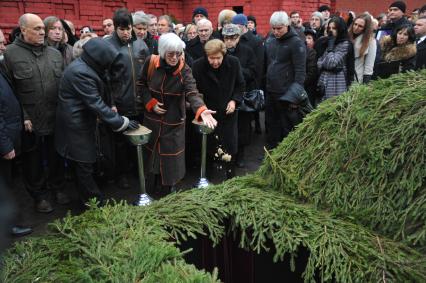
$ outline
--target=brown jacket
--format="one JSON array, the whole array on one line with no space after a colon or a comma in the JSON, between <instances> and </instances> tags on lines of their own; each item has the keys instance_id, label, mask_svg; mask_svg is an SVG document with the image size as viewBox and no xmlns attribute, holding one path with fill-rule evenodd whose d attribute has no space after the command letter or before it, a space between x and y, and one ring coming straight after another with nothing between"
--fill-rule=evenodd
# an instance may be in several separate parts
<instances>
[{"instance_id":1,"label":"brown jacket","mask_svg":"<svg viewBox=\"0 0 426 283\"><path fill-rule=\"evenodd\" d=\"M144 158L150 162L156 150L160 158L160 171L163 185L174 185L185 176L185 124L186 114L185 101L189 102L194 113L196 113L195 118L198 119L200 115L206 108L201 95L198 91L190 68L181 60L176 68L170 68L162 59L156 62L154 71L149 79L148 76L149 63L151 59L151 55L144 64L138 84L139 96L141 96L145 109L143 125L152 130L150 141L145 145L146 153ZM168 111L163 115L158 115L152 109L158 101L159 102L165 104L161 107Z\"/></svg>"}]
</instances>

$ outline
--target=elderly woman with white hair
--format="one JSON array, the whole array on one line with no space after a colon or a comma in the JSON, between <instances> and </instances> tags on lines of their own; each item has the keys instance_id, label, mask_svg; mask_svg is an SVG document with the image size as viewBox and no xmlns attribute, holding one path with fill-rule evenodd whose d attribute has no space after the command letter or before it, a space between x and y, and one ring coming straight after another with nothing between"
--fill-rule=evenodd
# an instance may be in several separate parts
<instances>
[{"instance_id":1,"label":"elderly woman with white hair","mask_svg":"<svg viewBox=\"0 0 426 283\"><path fill-rule=\"evenodd\" d=\"M174 186L185 176L185 140L186 103L187 101L195 114L195 120L201 120L213 129L218 123L212 116L215 112L207 109L201 95L198 91L191 70L184 60L184 52L185 44L176 34L168 33L161 36L159 40L159 54L148 57L143 67L139 82L139 95L142 99L145 110L143 125L152 130L150 141L145 145L146 155L147 191L153 194L159 182L162 186L162 194L175 190Z\"/></svg>"}]
</instances>

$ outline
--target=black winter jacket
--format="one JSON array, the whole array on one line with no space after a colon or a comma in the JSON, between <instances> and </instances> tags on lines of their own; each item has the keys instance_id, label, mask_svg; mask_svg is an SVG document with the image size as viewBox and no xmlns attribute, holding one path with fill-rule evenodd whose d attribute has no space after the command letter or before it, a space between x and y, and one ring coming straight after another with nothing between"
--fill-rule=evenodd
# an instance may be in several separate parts
<instances>
[{"instance_id":1,"label":"black winter jacket","mask_svg":"<svg viewBox=\"0 0 426 283\"><path fill-rule=\"evenodd\" d=\"M249 47L253 52L255 56L256 74L255 72L256 86L253 87L255 88L259 88L261 84L263 75L264 65L264 48L262 39L254 35L251 31L248 31L240 37L240 43L245 45Z\"/></svg>"},{"instance_id":2,"label":"black winter jacket","mask_svg":"<svg viewBox=\"0 0 426 283\"><path fill-rule=\"evenodd\" d=\"M249 91L257 88L257 84L256 77L257 73L256 64L256 57L252 50L248 46L239 43L233 52L228 50L229 54L238 58L241 66L241 68L245 82L245 91Z\"/></svg>"},{"instance_id":3,"label":"black winter jacket","mask_svg":"<svg viewBox=\"0 0 426 283\"><path fill-rule=\"evenodd\" d=\"M272 35L267 38L265 43L266 61L267 70L266 71L266 90L270 93L278 94L280 96L285 94L292 84L296 83L303 87L306 74L306 47L304 42L300 38L294 30L291 27L288 32L280 38L276 38Z\"/></svg>"},{"instance_id":4,"label":"black winter jacket","mask_svg":"<svg viewBox=\"0 0 426 283\"><path fill-rule=\"evenodd\" d=\"M120 114L130 116L135 116L141 113L141 109L136 109L137 91L136 83L146 58L148 57L149 53L148 47L142 39L133 40L128 43L123 43L114 31L112 36L105 38L105 40L114 46L118 52L124 56L120 56L121 63L126 67L123 72L121 82L113 85L113 94L114 104L117 108Z\"/></svg>"},{"instance_id":5,"label":"black winter jacket","mask_svg":"<svg viewBox=\"0 0 426 283\"><path fill-rule=\"evenodd\" d=\"M21 110L19 103L16 98L9 84L6 79L2 73L0 73L0 158L13 150L17 153L19 152L20 144L20 135L22 128Z\"/></svg>"},{"instance_id":6,"label":"black winter jacket","mask_svg":"<svg viewBox=\"0 0 426 283\"><path fill-rule=\"evenodd\" d=\"M101 39L92 39L84 45L82 56L71 63L65 71L61 81L57 113L55 143L58 153L62 156L69 159L81 162L92 163L96 162L96 141L95 136L96 122L98 118L106 123L115 130L120 130L127 126L126 119L111 110L111 108L103 101L108 95L107 78L106 73L108 69L118 68L112 63L117 59L116 63L120 61L119 57L124 56L116 51L113 46Z\"/></svg>"}]
</instances>

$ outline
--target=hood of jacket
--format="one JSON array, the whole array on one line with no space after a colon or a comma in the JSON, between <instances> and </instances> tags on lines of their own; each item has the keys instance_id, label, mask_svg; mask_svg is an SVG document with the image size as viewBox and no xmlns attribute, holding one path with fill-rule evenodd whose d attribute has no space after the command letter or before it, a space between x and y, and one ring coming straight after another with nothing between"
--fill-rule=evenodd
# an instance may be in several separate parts
<instances>
[{"instance_id":1,"label":"hood of jacket","mask_svg":"<svg viewBox=\"0 0 426 283\"><path fill-rule=\"evenodd\" d=\"M83 52L81 56L82 60L98 73L100 75L104 74L106 70L113 71L120 69L124 67L119 65L120 60L118 60L121 55L111 44L106 41L99 38L93 38L86 43L83 47Z\"/></svg>"},{"instance_id":2,"label":"hood of jacket","mask_svg":"<svg viewBox=\"0 0 426 283\"><path fill-rule=\"evenodd\" d=\"M279 41L283 41L293 37L298 36L297 32L295 31L293 27L289 26L288 27L288 32L281 37L276 39Z\"/></svg>"},{"instance_id":3,"label":"hood of jacket","mask_svg":"<svg viewBox=\"0 0 426 283\"><path fill-rule=\"evenodd\" d=\"M28 43L23 40L23 36L22 34L19 36L15 38L14 44L15 44L32 52L37 57L42 55L44 50L48 45L47 44L45 40L44 44L36 46Z\"/></svg>"}]
</instances>

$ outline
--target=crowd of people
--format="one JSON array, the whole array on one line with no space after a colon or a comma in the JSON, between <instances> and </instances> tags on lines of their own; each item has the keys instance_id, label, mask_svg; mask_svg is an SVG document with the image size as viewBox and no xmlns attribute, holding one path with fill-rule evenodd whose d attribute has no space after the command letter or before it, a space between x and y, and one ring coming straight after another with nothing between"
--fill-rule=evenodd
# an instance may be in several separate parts
<instances>
[{"instance_id":1,"label":"crowd of people","mask_svg":"<svg viewBox=\"0 0 426 283\"><path fill-rule=\"evenodd\" d=\"M406 3L397 0L389 6L388 12L375 18L367 12L357 15L351 13L345 18L332 14L328 6L320 6L305 23L298 12L275 11L270 18L270 31L262 37L256 30L256 18L225 9L218 14L218 25L215 29L204 6L193 10L192 22L186 25L174 22L169 15L156 16L139 11L131 13L125 8L116 10L112 18L103 20L104 34L96 34L90 26L83 26L78 35L72 22L52 16L42 19L37 15L28 13L19 17L19 27L10 34L9 44L5 48L5 38L0 29L0 186L13 188L12 172L13 162L19 156L24 186L34 200L36 212L50 213L53 209L51 194L58 205L71 202L68 193L63 189L68 175L75 181L82 203L95 196L102 205L104 197L96 176L116 181L120 188L129 188L129 174L135 166L135 150L123 135L123 131L137 129L140 123L152 131L151 138L144 148L146 184L149 193L176 191L176 183L184 178L187 167L199 163L200 140L190 122L195 119L216 130L209 137L209 160L222 163L227 179L235 176L235 166L244 167L244 148L250 144L252 135L262 131L258 112L265 110L266 149L274 149L313 108L325 100L343 93L354 83L368 83L371 79L386 78L392 74L426 68L426 4L406 17ZM13 225L13 235L23 235L31 232L31 228ZM264 103L253 104L253 99Z\"/></svg>"}]
</instances>

